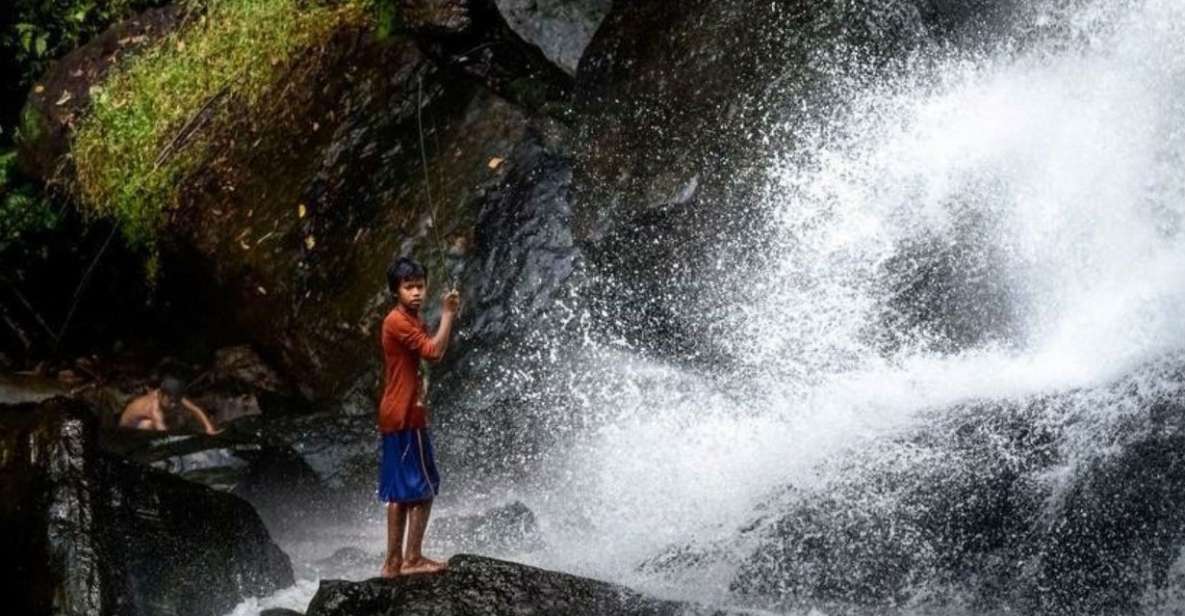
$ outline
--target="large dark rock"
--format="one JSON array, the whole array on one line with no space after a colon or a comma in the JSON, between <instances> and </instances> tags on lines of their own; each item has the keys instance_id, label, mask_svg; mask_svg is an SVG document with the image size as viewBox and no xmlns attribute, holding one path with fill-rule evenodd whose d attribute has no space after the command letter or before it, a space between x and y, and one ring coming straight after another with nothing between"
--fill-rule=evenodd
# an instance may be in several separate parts
<instances>
[{"instance_id":1,"label":"large dark rock","mask_svg":"<svg viewBox=\"0 0 1185 616\"><path fill-rule=\"evenodd\" d=\"M1131 614L1144 607L1159 609L1154 597L1180 595L1179 559L1185 548L1185 516L1178 504L1185 495L1185 392L1180 381L1181 358L1166 358L1106 386L1002 402L981 402L933 412L924 431L873 446L824 471L832 479L816 490L791 489L767 502L764 514L740 533L739 543L757 546L736 574L731 588L750 601L785 608L823 605L828 611L925 605L960 606L977 611L1017 611L1028 614ZM684 556L696 551L683 549L649 566L654 569L698 565ZM1099 407L1126 409L1104 419L1096 415Z\"/></svg>"},{"instance_id":2,"label":"large dark rock","mask_svg":"<svg viewBox=\"0 0 1185 616\"><path fill-rule=\"evenodd\" d=\"M486 91L486 79L458 79L451 65L443 70L419 49L431 47L432 36L420 32L417 42L399 35L382 40L368 25L346 24L307 54L300 53L275 111L230 109L206 130L221 158L178 185L179 207L170 210L160 246L162 259L161 301L175 295L208 317L201 331L209 337L250 342L306 399L323 400L341 396L378 362L377 326L389 304L384 272L394 253L415 253L435 271L437 280L464 255L476 221L478 196L505 171L489 161L506 157L529 125L523 111ZM21 146L28 152L68 153L68 132L41 131ZM56 83L80 68L67 59L55 66L45 83ZM35 166L43 175L62 166L57 161ZM530 83L534 69L514 78L515 83ZM101 72L79 87L101 84ZM486 50L476 56L501 66ZM544 59L542 65L570 80ZM83 47L78 58L95 55Z\"/></svg>"},{"instance_id":3,"label":"large dark rock","mask_svg":"<svg viewBox=\"0 0 1185 616\"><path fill-rule=\"evenodd\" d=\"M1012 3L905 0L786 2L693 0L682 2L616 2L584 54L578 71L576 101L580 134L574 188L573 233L612 296L603 302L618 328L636 345L684 358L722 359L706 341L739 290L746 290L770 253L770 235L777 223L767 219L768 167L776 154L789 164L810 164L796 149L830 120L841 116L853 92L898 73L910 55L933 44L973 45ZM710 278L722 294L703 290L703 279Z\"/></svg>"},{"instance_id":4,"label":"large dark rock","mask_svg":"<svg viewBox=\"0 0 1185 616\"><path fill-rule=\"evenodd\" d=\"M497 0L497 6L510 26L527 41L539 47L549 59L569 73L575 74L581 56L611 4L611 0Z\"/></svg>"},{"instance_id":5,"label":"large dark rock","mask_svg":"<svg viewBox=\"0 0 1185 616\"><path fill-rule=\"evenodd\" d=\"M116 24L86 44L61 58L49 72L35 84L22 111L20 161L27 171L52 183L70 180L69 140L73 128L90 106L91 87L100 82L121 59L162 38L178 26L184 13L179 3L156 9L150 9L135 17Z\"/></svg>"},{"instance_id":6,"label":"large dark rock","mask_svg":"<svg viewBox=\"0 0 1185 616\"><path fill-rule=\"evenodd\" d=\"M216 615L225 613L245 597L268 594L293 583L292 567L287 556L273 543L258 516L244 500L97 451L94 417L79 403L57 398L39 404L0 407L0 515L5 531L3 591L13 609L22 614L173 614Z\"/></svg>"},{"instance_id":7,"label":"large dark rock","mask_svg":"<svg viewBox=\"0 0 1185 616\"><path fill-rule=\"evenodd\" d=\"M307 616L363 616L371 614L500 616L535 614L563 616L598 615L671 615L709 612L687 604L653 599L613 584L503 561L468 555L458 555L449 560L449 571L442 574L404 577L389 581L378 579L363 582L323 581L307 610Z\"/></svg>"},{"instance_id":8,"label":"large dark rock","mask_svg":"<svg viewBox=\"0 0 1185 616\"><path fill-rule=\"evenodd\" d=\"M424 50L439 64L479 82L506 99L532 111L543 110L563 118L569 106L573 83L572 77L553 64L537 46L527 43L506 21L494 0L400 0L398 4L398 24L414 35Z\"/></svg>"}]
</instances>

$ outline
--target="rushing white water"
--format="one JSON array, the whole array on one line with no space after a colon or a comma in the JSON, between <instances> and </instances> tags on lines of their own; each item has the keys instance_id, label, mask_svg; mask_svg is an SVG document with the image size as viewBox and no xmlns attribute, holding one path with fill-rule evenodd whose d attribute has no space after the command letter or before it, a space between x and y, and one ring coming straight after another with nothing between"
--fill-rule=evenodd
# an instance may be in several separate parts
<instances>
[{"instance_id":1,"label":"rushing white water","mask_svg":"<svg viewBox=\"0 0 1185 616\"><path fill-rule=\"evenodd\" d=\"M1170 350L1185 348L1185 242L1180 229L1185 201L1185 1L1099 2L1064 16L1069 33L1023 53L1002 51L992 57L929 59L909 78L866 91L850 92L853 113L833 126L770 126L771 138L793 145L790 154L772 157L768 206L777 212L782 242L770 271L755 274L757 294L725 289L720 300L735 303L726 346L745 362L724 380L737 385L720 391L696 375L608 356L595 383L615 382L610 391L592 393L581 412L601 418L584 442L561 457L566 480L525 498L551 526L545 563L683 596L722 600L731 576L727 565L662 584L637 571L639 563L673 545L729 541L753 515L753 506L782 485L812 483L818 462L867 440L909 428L919 410L939 408L974 398L1003 399L1105 383ZM939 320L961 319L987 330L985 313L998 312L1004 324L969 345L942 346L923 328L892 332L898 342L888 349L877 341L898 277L918 276L935 252L949 249L957 256L951 285L988 290ZM558 522L573 508L589 521L578 529Z\"/></svg>"},{"instance_id":2,"label":"rushing white water","mask_svg":"<svg viewBox=\"0 0 1185 616\"><path fill-rule=\"evenodd\" d=\"M1104 384L1169 351L1185 349L1185 236L1185 0L1101 1L1042 18L1058 21L1063 33L1018 52L1006 45L982 57L923 58L915 72L881 87L849 92L852 113L828 126L769 126L770 140L787 151L771 151L767 207L776 213L781 241L767 271L754 273L754 290L722 289L720 299L733 305L721 345L743 360L726 374L703 375L594 345L565 353L548 378L575 396L577 407L555 408L556 416L579 417L586 429L540 459L531 478L494 491L527 504L539 518L546 546L541 552L510 555L535 564L610 579L666 595L728 603L728 585L748 546L736 545L709 566L655 576L638 566L675 545L731 545L758 505L781 486L819 482L819 463L867 442L914 427L918 412L973 399L1006 399ZM951 260L949 289L970 289L969 300L942 305L934 319L969 323L970 336L955 340L933 323L902 318L893 298L905 280L916 280L937 263L935 254ZM373 550L382 545L377 523Z\"/></svg>"}]
</instances>

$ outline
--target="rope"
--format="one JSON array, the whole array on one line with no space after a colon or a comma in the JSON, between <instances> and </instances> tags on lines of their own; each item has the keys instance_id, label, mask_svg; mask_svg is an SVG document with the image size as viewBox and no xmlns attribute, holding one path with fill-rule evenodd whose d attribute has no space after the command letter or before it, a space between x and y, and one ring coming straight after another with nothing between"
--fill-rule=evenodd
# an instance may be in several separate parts
<instances>
[{"instance_id":1,"label":"rope","mask_svg":"<svg viewBox=\"0 0 1185 616\"><path fill-rule=\"evenodd\" d=\"M438 264L448 281L450 290L456 288L451 273L448 269L444 255L443 246L438 225L437 208L432 197L431 184L426 154L422 117L422 74L417 77L417 121L419 137L420 154L424 179L425 191L429 208L430 221L435 241L435 251Z\"/></svg>"}]
</instances>

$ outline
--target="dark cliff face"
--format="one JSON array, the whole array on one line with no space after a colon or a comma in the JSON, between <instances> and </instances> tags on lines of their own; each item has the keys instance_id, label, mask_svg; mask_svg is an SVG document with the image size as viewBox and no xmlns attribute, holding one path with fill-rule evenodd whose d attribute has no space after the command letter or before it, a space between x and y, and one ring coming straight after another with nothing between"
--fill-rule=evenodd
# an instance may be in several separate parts
<instances>
[{"instance_id":1,"label":"dark cliff face","mask_svg":"<svg viewBox=\"0 0 1185 616\"><path fill-rule=\"evenodd\" d=\"M293 572L287 556L273 543L256 513L241 499L103 454L97 451L95 425L87 408L57 397L41 404L0 407L0 513L5 531L3 588L11 606L20 614L180 614L213 615L225 613L245 597L266 594L293 583Z\"/></svg>"}]
</instances>

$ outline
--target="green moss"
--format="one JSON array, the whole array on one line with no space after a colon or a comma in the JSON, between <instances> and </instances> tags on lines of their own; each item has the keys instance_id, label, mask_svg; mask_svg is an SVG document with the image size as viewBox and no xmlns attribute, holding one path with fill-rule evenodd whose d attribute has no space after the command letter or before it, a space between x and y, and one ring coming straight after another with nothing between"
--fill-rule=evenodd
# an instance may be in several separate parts
<instances>
[{"instance_id":1,"label":"green moss","mask_svg":"<svg viewBox=\"0 0 1185 616\"><path fill-rule=\"evenodd\" d=\"M204 13L192 16L185 25L113 71L94 96L92 107L73 135L73 148L80 197L85 209L94 214L116 218L130 244L152 249L166 210L177 205L179 185L211 159L221 131L231 123L276 106L265 104L300 54L327 40L341 25L366 18L356 3L323 4L296 0L206 0Z\"/></svg>"}]
</instances>

